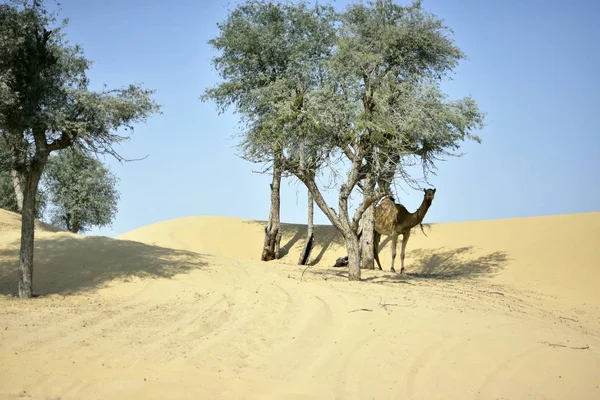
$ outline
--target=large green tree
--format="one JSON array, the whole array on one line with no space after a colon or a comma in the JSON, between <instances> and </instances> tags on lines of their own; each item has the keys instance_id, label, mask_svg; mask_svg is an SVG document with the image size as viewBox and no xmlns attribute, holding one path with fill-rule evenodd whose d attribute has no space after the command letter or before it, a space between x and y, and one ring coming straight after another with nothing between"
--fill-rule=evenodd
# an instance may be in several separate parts
<instances>
[{"instance_id":1,"label":"large green tree","mask_svg":"<svg viewBox=\"0 0 600 400\"><path fill-rule=\"evenodd\" d=\"M334 30L330 23L334 13L331 7L318 6L310 7L304 2L283 4L267 0L248 0L235 8L223 23L218 23L219 35L208 42L221 52L212 62L225 82L205 91L202 100L214 100L221 111L233 105L248 125L250 130L245 132L241 147L242 157L253 162L270 164L272 169L271 200L269 219L265 229L265 239L261 259L267 261L277 258L281 236L280 227L280 187L282 175L285 170L285 148L281 137L271 134L279 123L270 117L277 111L273 109L277 104L271 101L273 96L295 97L294 110L299 111L302 107L302 95L307 76L316 72L310 61L318 60L328 55L334 38ZM247 141L246 133L253 138ZM310 160L310 154L305 153L306 158Z\"/></svg>"},{"instance_id":2,"label":"large green tree","mask_svg":"<svg viewBox=\"0 0 600 400\"><path fill-rule=\"evenodd\" d=\"M288 74L253 91L252 95L264 108L237 108L247 122L243 142L246 147L260 151L277 138L282 148L284 169L299 178L307 187L319 207L343 236L348 250L349 280L360 280L360 251L358 231L363 214L378 200L388 193L392 178L411 179L406 173L405 165L417 159L426 171L435 167L435 161L457 149L465 139L480 140L471 132L483 125L483 115L471 98L448 102L438 86L441 78L456 65L462 54L449 37L449 30L441 20L423 10L419 1L404 8L386 0L378 0L362 4L351 5L338 17L331 14L327 16L329 27L336 27L336 37L328 49L320 52L325 57L310 57L303 53L295 53L304 68L301 74ZM317 176L326 170L340 178L337 210L326 204ZM253 51L245 51L228 58L230 65L254 58ZM359 191L363 193L354 213L350 215L350 196ZM310 47L320 35L311 32L302 36L302 45ZM305 163L301 149L308 151L316 162ZM235 85L230 79L221 85ZM315 26L315 32L328 24Z\"/></svg>"},{"instance_id":3,"label":"large green tree","mask_svg":"<svg viewBox=\"0 0 600 400\"><path fill-rule=\"evenodd\" d=\"M2 169L11 171L17 189L22 195L22 220L18 291L19 297L28 298L33 296L33 277L35 202L38 185L49 156L53 152L76 145L85 152L107 153L120 158L113 146L129 137L115 133L119 128L132 129L134 123L142 121L160 109L152 98L153 91L135 85L111 90L95 91L89 88L86 72L90 63L84 56L80 47L68 44L62 32L67 22L56 24L55 16L47 12L41 0L27 1L13 1L0 2L0 139L8 150L8 156L0 158L3 162Z\"/></svg>"},{"instance_id":4,"label":"large green tree","mask_svg":"<svg viewBox=\"0 0 600 400\"><path fill-rule=\"evenodd\" d=\"M472 99L468 98L448 103L438 85L441 79L465 56L449 37L451 30L443 24L442 20L424 11L419 0L406 7L401 7L388 0L381 0L352 6L344 14L339 50L334 57L335 68L359 83L357 97L361 105L360 123L361 135L368 138L368 143L365 147L365 165L360 185L364 196L374 195L377 186L380 193L390 194L393 178L399 175L405 182L412 183L416 180L407 173L406 164L414 165L416 161L421 163L426 177L441 155L459 147L460 142L466 139L480 140L469 132L481 126L483 116ZM363 229L362 244L362 267L373 268L373 254L374 204L367 208L362 220Z\"/></svg>"},{"instance_id":5,"label":"large green tree","mask_svg":"<svg viewBox=\"0 0 600 400\"><path fill-rule=\"evenodd\" d=\"M117 177L100 161L74 148L60 151L49 158L42 180L51 204L49 208L50 220L54 225L68 230L74 233L86 232L93 227L101 227L109 225L116 216L119 194L116 188Z\"/></svg>"}]
</instances>

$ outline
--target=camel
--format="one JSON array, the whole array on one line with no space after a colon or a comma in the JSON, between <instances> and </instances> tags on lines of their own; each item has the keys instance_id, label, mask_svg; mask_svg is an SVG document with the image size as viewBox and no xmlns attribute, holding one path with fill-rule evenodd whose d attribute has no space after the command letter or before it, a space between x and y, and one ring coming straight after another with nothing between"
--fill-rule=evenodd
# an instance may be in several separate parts
<instances>
[{"instance_id":1,"label":"camel","mask_svg":"<svg viewBox=\"0 0 600 400\"><path fill-rule=\"evenodd\" d=\"M375 229L373 241L374 249L374 257L378 265L380 270L382 270L378 254L381 235L392 236L392 256L391 271L395 273L394 263L398 237L401 233L403 236L401 251L401 268L400 275L402 275L405 269L404 264L406 246L411 233L411 229L418 225L421 225L424 218L433 201L436 188L432 189L424 189L424 198L420 206L414 213L410 213L402 204L395 203L393 197L389 196L383 199L375 209Z\"/></svg>"}]
</instances>

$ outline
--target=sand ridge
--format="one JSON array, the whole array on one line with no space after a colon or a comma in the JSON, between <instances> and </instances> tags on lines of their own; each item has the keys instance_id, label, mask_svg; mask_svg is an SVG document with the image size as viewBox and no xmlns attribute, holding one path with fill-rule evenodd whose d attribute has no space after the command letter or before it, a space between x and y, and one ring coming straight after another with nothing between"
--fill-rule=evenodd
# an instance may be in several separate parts
<instances>
[{"instance_id":1,"label":"sand ridge","mask_svg":"<svg viewBox=\"0 0 600 400\"><path fill-rule=\"evenodd\" d=\"M37 233L35 288L42 296L26 303L12 297L18 234L5 229L0 237L0 370L0 398L65 399L187 399L208 398L263 399L497 399L506 398L591 399L600 397L600 300L592 288L600 260L596 245L600 226L600 213L433 225L425 237L415 231L407 252L407 279L386 271L363 271L363 282L348 282L345 268L330 267L344 251L332 227L319 227L313 257L320 261L308 268L295 265L306 234L300 225L284 225L285 257L277 262L258 262L264 229L261 222L219 217L189 217L148 226L113 239L41 231ZM380 256L385 268L390 268L389 242ZM562 229L562 246L554 232Z\"/></svg>"}]
</instances>

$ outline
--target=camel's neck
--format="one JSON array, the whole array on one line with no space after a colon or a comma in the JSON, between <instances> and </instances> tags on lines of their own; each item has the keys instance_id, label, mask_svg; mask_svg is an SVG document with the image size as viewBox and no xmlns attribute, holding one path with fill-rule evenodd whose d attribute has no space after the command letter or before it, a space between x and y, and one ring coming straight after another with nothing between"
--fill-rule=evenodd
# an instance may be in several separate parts
<instances>
[{"instance_id":1,"label":"camel's neck","mask_svg":"<svg viewBox=\"0 0 600 400\"><path fill-rule=\"evenodd\" d=\"M420 206L415 212L411 214L412 219L411 222L411 227L412 227L416 226L422 222L426 214L432 203L432 201L430 200L424 199Z\"/></svg>"}]
</instances>

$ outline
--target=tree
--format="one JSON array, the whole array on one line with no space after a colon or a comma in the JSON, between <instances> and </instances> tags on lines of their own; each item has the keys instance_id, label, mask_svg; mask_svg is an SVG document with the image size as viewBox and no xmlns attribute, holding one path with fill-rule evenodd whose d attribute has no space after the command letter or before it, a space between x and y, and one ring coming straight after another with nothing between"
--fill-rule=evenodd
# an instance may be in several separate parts
<instances>
[{"instance_id":1,"label":"tree","mask_svg":"<svg viewBox=\"0 0 600 400\"><path fill-rule=\"evenodd\" d=\"M336 95L357 105L358 114L347 114L351 121L346 132L333 131L334 144L346 157L350 164L346 181L340 186L339 205L337 213L324 204L320 206L334 224L339 226L347 245L350 279L360 279L360 249L356 244L358 226L365 212L371 208L374 202L389 193L390 179L398 173L405 182L411 180L404 167L418 158L426 174L435 168L435 161L459 148L461 142L468 139L481 140L470 132L482 126L483 116L474 101L468 98L448 103L438 86L441 78L454 67L463 55L447 36L447 29L439 19L421 9L420 1L405 8L386 0L371 2L366 5L352 5L343 15L337 48L328 67L340 86L332 85L331 95ZM351 219L348 214L348 197L358 187L362 192L362 201ZM312 178L300 169L293 173L299 174L312 191L318 204L323 201ZM363 232L370 233L373 229L365 225ZM322 103L319 108L327 111L326 103ZM373 249L371 244L364 249ZM340 112L332 109L331 114Z\"/></svg>"},{"instance_id":2,"label":"tree","mask_svg":"<svg viewBox=\"0 0 600 400\"><path fill-rule=\"evenodd\" d=\"M296 85L297 79L306 71L305 60L312 57L319 58L328 50L333 39L333 30L329 25L330 17L333 13L331 7L316 6L311 9L304 3L283 5L266 0L249 0L233 9L224 23L217 24L220 35L208 42L222 53L213 59L213 63L225 82L205 91L201 99L215 101L221 112L233 104L247 123L253 126L251 135L261 138L266 131L270 132L274 122L266 117L274 112L268 92L276 88L295 93L297 105L301 104L301 89ZM271 198L269 220L265 228L265 239L261 259L267 261L278 258L281 237L280 226L280 184L284 169L284 149L281 139L277 135L269 136L269 141L243 140L241 148L243 158L253 162L270 164L272 169ZM306 35L310 35L311 39L306 41Z\"/></svg>"},{"instance_id":3,"label":"tree","mask_svg":"<svg viewBox=\"0 0 600 400\"><path fill-rule=\"evenodd\" d=\"M52 205L50 209L50 219L53 224L74 233L84 232L95 226L100 227L110 225L116 214L119 195L116 189L117 178L98 160L87 155L74 148L60 151L55 155L50 157L42 179Z\"/></svg>"},{"instance_id":4,"label":"tree","mask_svg":"<svg viewBox=\"0 0 600 400\"><path fill-rule=\"evenodd\" d=\"M363 214L389 190L389 178L399 175L404 179L411 179L406 174L405 166L416 159L421 163L425 172L433 170L436 162L460 147L461 142L468 139L479 140L471 131L483 125L483 115L471 98L448 103L439 88L439 81L463 55L447 36L447 29L440 20L422 10L419 1L403 8L389 1L379 0L363 5L352 5L339 17L329 14L323 24L310 26L315 30L302 35L302 47L318 47L321 57L313 57L308 52L294 53L302 68L302 73L285 73L279 79L253 91L253 100L267 106L261 109L249 107L237 109L247 122L243 140L243 146L259 152L276 139L283 149L284 169L293 174L305 184L319 207L343 236L348 253L349 280L360 280L360 251L358 231ZM316 177L326 170L338 177L343 170L347 172L339 187L337 211L325 202ZM316 40L327 25L337 28L335 39L326 50L319 47L324 42ZM362 190L362 200L350 216L349 197L358 190ZM238 52L230 60L231 65L254 57L253 51ZM316 162L302 162L300 148L307 149ZM222 85L236 85L230 80Z\"/></svg>"},{"instance_id":5,"label":"tree","mask_svg":"<svg viewBox=\"0 0 600 400\"><path fill-rule=\"evenodd\" d=\"M439 154L448 154L447 149L456 149L461 141L468 139L479 141L478 137L468 132L482 126L482 115L470 97L456 102L444 103L444 96L439 89L438 83L465 56L447 35L452 31L443 25L443 21L422 10L420 0L405 8L386 0L370 2L368 6L358 5L350 7L344 15L343 31L340 40L340 51L336 53L336 67L360 83L358 97L361 104L361 123L364 135L369 136L369 143L364 149L366 166L361 177L360 187L364 196L373 195L377 185L379 194L390 194L392 182L397 173L410 184L416 181L405 171L406 164L422 163L425 179L430 170L435 167L434 161ZM374 204L366 209L362 222L362 266L373 269L373 252Z\"/></svg>"},{"instance_id":6,"label":"tree","mask_svg":"<svg viewBox=\"0 0 600 400\"><path fill-rule=\"evenodd\" d=\"M65 21L59 26L50 27L55 23L55 17L46 11L41 0L6 1L0 4L0 138L9 153L9 157L2 157L4 164L0 170L9 169L23 199L18 293L21 298L33 297L33 277L35 201L39 182L51 152L75 146L83 151L112 155L120 160L124 160L112 146L130 137L114 133L118 129L133 130L133 124L144 120L161 109L151 98L153 91L144 89L139 85L131 85L124 88L100 91L89 90L86 72L90 63L83 55L80 47L67 44L62 31L66 25Z\"/></svg>"}]
</instances>

